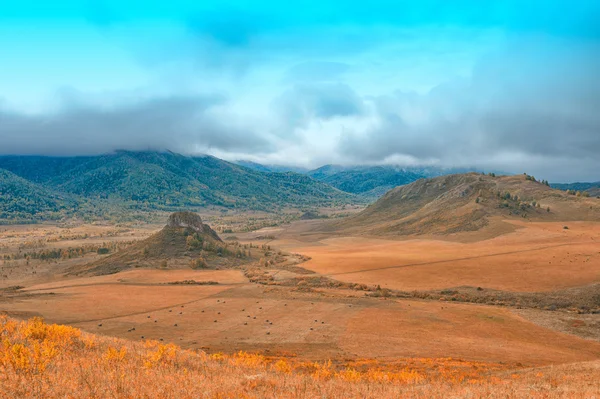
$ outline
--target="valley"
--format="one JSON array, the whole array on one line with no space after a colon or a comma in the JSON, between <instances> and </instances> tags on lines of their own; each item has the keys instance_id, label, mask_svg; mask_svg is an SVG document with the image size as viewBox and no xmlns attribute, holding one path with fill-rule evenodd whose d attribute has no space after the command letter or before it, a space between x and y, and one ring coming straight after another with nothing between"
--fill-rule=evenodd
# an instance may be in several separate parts
<instances>
[{"instance_id":1,"label":"valley","mask_svg":"<svg viewBox=\"0 0 600 399\"><path fill-rule=\"evenodd\" d=\"M1 257L0 311L10 318L25 320L40 317L49 323L73 326L102 339L121 339L133 344L172 343L182 350L213 356L258 356L266 362L290 361L300 370L308 364L330 364L336 370L405 370L430 376L442 369L462 375L464 368L477 364L483 381L506 378L505 373L531 373L546 367L598 365L600 358L600 223L595 217L595 199L578 199L550 189L545 197L554 213L537 213L536 206L514 215L497 205L488 206L496 194L476 204L472 198L451 201L446 194L432 196L432 204L423 204L428 195L420 195L418 210L406 214L411 218L427 209L423 220L412 220L429 230L416 234L410 226L406 230L379 229L378 215L369 218L358 235L357 222L379 209L401 213L415 206L405 199L389 205L389 195L369 207L321 207L317 213L327 218L304 218L284 213L271 214L252 211L156 214L157 222L101 223L76 222L2 226L0 233ZM439 198L447 205L480 206L487 221L478 228L445 232L428 216ZM472 212L454 212L455 222L462 226ZM527 183L519 183L520 196L527 191ZM436 186L436 178L426 183Z\"/></svg>"},{"instance_id":2,"label":"valley","mask_svg":"<svg viewBox=\"0 0 600 399\"><path fill-rule=\"evenodd\" d=\"M327 237L310 231L324 221L300 222L235 235L240 244L265 243L281 252L286 260L280 264L261 265L257 259L246 265L218 267L214 270L193 270L185 263L175 263L166 270L142 267L104 275L79 276L59 274L82 262L77 259L64 259L29 267L37 273L30 275L11 273L3 281L2 309L8 315L25 318L39 316L50 322L72 325L93 333L132 339L153 339L174 342L185 348L231 353L241 350L279 355L290 353L312 360L377 358L389 361L401 357L457 357L474 361L518 362L529 366L569 361L590 360L600 356L600 344L582 340L574 334L567 335L535 325L512 310L528 306L526 300L519 306L473 303L452 299L453 291L473 287L483 292L550 295L578 287L593 286L596 293L600 276L600 227L593 223L573 223L567 232L557 223L516 223L514 232L488 240L462 243L456 238L390 240L360 237ZM103 230L86 225L69 230L74 240L61 242L62 247L100 242L93 234ZM148 237L154 225L124 230L107 238L112 243ZM593 308L560 308L553 313L578 314L600 310L600 304L595 303ZM86 264L94 264L93 258L102 256L89 254L84 257ZM90 239L80 239L75 232L89 231ZM16 226L5 231L15 235L23 228ZM423 340L422 334L427 331L432 337ZM427 298L423 293L444 294ZM390 292L378 297L378 289ZM539 307L548 313L550 304ZM402 293L412 293L408 299Z\"/></svg>"}]
</instances>

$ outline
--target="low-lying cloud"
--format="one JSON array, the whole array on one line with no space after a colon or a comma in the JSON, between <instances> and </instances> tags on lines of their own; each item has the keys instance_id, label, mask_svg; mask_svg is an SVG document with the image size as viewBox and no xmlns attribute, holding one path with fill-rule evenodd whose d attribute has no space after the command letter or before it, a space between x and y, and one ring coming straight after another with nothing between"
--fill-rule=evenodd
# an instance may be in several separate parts
<instances>
[{"instance_id":1,"label":"low-lying cloud","mask_svg":"<svg viewBox=\"0 0 600 399\"><path fill-rule=\"evenodd\" d=\"M145 100L117 106L103 106L70 102L57 112L43 115L29 115L0 109L0 153L5 154L84 155L105 153L120 149L137 150L162 150L166 149L186 153L214 150L225 151L236 151L263 152L271 150L268 141L246 126L239 123L232 117L222 118L215 109L224 104L224 99L217 97L169 97Z\"/></svg>"}]
</instances>

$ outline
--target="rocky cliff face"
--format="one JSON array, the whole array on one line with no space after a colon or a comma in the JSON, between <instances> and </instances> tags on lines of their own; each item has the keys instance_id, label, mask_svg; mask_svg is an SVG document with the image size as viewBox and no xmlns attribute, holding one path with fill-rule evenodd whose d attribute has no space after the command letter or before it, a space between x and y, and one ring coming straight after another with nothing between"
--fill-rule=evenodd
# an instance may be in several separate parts
<instances>
[{"instance_id":1,"label":"rocky cliff face","mask_svg":"<svg viewBox=\"0 0 600 399\"><path fill-rule=\"evenodd\" d=\"M221 241L221 240L215 231L206 224L203 223L200 216L192 212L177 212L170 215L167 223L167 227L174 228L185 228L190 229L199 234L203 235L207 235L216 240Z\"/></svg>"}]
</instances>

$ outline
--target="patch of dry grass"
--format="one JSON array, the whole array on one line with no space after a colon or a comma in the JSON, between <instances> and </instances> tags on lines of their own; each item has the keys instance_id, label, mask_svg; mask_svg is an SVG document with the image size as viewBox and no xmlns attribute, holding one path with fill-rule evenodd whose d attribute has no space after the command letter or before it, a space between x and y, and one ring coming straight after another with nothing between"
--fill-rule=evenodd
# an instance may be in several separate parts
<instances>
[{"instance_id":1,"label":"patch of dry grass","mask_svg":"<svg viewBox=\"0 0 600 399\"><path fill-rule=\"evenodd\" d=\"M180 349L176 345L152 341L141 343L95 336L67 326L45 324L41 319L19 321L0 317L0 396L11 398L53 398L58 397L81 398L322 398L399 398L499 397L587 398L600 395L600 384L597 377L600 371L600 362L533 369L507 370L506 366L467 362L453 359L412 359L383 367L375 361L356 362L351 365L334 365L330 362L299 362L289 358L270 359L260 355L241 352L233 355L199 353Z\"/></svg>"}]
</instances>

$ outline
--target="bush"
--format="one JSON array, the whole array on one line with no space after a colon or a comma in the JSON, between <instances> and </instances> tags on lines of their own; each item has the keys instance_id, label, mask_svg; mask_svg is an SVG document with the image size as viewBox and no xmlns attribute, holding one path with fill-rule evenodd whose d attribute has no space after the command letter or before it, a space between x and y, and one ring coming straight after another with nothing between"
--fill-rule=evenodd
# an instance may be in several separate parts
<instances>
[{"instance_id":1,"label":"bush","mask_svg":"<svg viewBox=\"0 0 600 399\"><path fill-rule=\"evenodd\" d=\"M203 244L202 238L196 234L192 235L189 235L186 239L186 246L188 250L199 249L197 248L202 248Z\"/></svg>"},{"instance_id":2,"label":"bush","mask_svg":"<svg viewBox=\"0 0 600 399\"><path fill-rule=\"evenodd\" d=\"M201 269L209 267L205 259L201 257L198 258L191 261L191 268L194 269Z\"/></svg>"}]
</instances>

